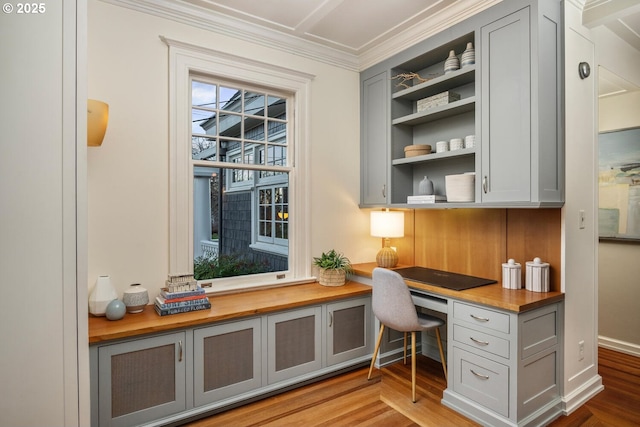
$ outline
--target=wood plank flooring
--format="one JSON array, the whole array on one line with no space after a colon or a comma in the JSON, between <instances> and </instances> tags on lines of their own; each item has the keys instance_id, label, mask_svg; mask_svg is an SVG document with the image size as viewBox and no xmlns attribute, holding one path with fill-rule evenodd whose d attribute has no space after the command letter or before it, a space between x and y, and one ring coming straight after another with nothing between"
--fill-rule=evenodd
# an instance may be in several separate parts
<instances>
[{"instance_id":1,"label":"wood plank flooring","mask_svg":"<svg viewBox=\"0 0 640 427\"><path fill-rule=\"evenodd\" d=\"M190 427L309 426L389 426L407 427L420 426L432 427L451 426L462 427L478 425L440 403L445 384L441 365L436 361L419 355L417 362L417 403L411 403L410 364L397 363L374 372L372 379L367 381L367 368L363 368L250 404L186 424ZM640 426L640 358L600 348L599 353L599 371L606 389L570 415L561 417L552 423L550 427L600 426L609 427Z\"/></svg>"},{"instance_id":2,"label":"wood plank flooring","mask_svg":"<svg viewBox=\"0 0 640 427\"><path fill-rule=\"evenodd\" d=\"M640 426L640 358L603 348L599 348L599 373L603 380L604 390L595 396L567 417L561 417L552 423L549 427L576 427L581 426L632 427Z\"/></svg>"}]
</instances>

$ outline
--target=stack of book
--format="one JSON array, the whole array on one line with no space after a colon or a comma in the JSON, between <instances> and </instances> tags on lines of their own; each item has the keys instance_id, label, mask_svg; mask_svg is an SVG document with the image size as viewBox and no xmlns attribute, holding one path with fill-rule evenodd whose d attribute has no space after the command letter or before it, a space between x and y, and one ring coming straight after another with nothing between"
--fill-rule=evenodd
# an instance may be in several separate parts
<instances>
[{"instance_id":1,"label":"stack of book","mask_svg":"<svg viewBox=\"0 0 640 427\"><path fill-rule=\"evenodd\" d=\"M407 196L407 204L423 204L430 203L445 202L447 201L447 197L443 195L417 195L415 196Z\"/></svg>"},{"instance_id":2,"label":"stack of book","mask_svg":"<svg viewBox=\"0 0 640 427\"><path fill-rule=\"evenodd\" d=\"M156 298L154 307L158 315L162 316L200 310L210 309L211 305L209 300L205 294L205 290L198 286L192 290L186 291L170 292L168 288L162 288L160 294Z\"/></svg>"},{"instance_id":3,"label":"stack of book","mask_svg":"<svg viewBox=\"0 0 640 427\"><path fill-rule=\"evenodd\" d=\"M197 282L192 274L185 274L183 275L170 275L165 283L167 288L170 293L179 292L190 291L195 290L198 286Z\"/></svg>"}]
</instances>

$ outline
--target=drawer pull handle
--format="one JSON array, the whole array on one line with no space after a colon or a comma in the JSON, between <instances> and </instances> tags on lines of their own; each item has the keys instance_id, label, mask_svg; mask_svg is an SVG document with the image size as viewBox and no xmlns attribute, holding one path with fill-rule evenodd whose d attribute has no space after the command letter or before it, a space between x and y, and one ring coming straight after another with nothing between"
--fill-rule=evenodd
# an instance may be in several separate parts
<instances>
[{"instance_id":1,"label":"drawer pull handle","mask_svg":"<svg viewBox=\"0 0 640 427\"><path fill-rule=\"evenodd\" d=\"M179 362L182 362L183 356L183 347L181 339L179 342Z\"/></svg>"},{"instance_id":2,"label":"drawer pull handle","mask_svg":"<svg viewBox=\"0 0 640 427\"><path fill-rule=\"evenodd\" d=\"M332 327L333 321L333 314L331 311L329 314L330 318L329 327Z\"/></svg>"},{"instance_id":3,"label":"drawer pull handle","mask_svg":"<svg viewBox=\"0 0 640 427\"><path fill-rule=\"evenodd\" d=\"M490 344L488 343L490 342L478 340L472 337L470 337L471 340L477 344L485 346Z\"/></svg>"},{"instance_id":4,"label":"drawer pull handle","mask_svg":"<svg viewBox=\"0 0 640 427\"><path fill-rule=\"evenodd\" d=\"M470 369L470 372L477 377L484 380L488 380L490 377L488 376L476 373L473 369Z\"/></svg>"},{"instance_id":5,"label":"drawer pull handle","mask_svg":"<svg viewBox=\"0 0 640 427\"><path fill-rule=\"evenodd\" d=\"M470 314L471 317L476 320L484 322L488 322L490 319L488 318L480 317L473 314Z\"/></svg>"}]
</instances>

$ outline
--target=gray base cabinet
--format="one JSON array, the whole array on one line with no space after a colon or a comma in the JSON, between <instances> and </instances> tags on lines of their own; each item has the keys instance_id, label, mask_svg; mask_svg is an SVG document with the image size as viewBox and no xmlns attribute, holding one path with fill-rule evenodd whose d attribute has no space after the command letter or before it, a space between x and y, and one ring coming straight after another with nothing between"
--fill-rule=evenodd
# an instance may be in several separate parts
<instances>
[{"instance_id":1,"label":"gray base cabinet","mask_svg":"<svg viewBox=\"0 0 640 427\"><path fill-rule=\"evenodd\" d=\"M561 0L512 0L502 2L361 72L361 207L383 206L423 208L462 207L562 207L564 199L564 158L562 93L563 89ZM407 196L418 195L419 183L426 175L433 182L435 194L447 196L446 175L476 174L472 197L445 203L407 204ZM470 42L475 50L475 64L464 64L460 69L444 73L444 64L451 50L460 58ZM436 153L436 143L475 134L475 145L451 151ZM405 156L404 148L417 144L431 145L433 153L409 157ZM444 103L431 104L429 98L447 94Z\"/></svg>"},{"instance_id":2,"label":"gray base cabinet","mask_svg":"<svg viewBox=\"0 0 640 427\"><path fill-rule=\"evenodd\" d=\"M321 321L322 307L317 306L268 316L267 320L268 330L267 334L269 343L267 350L268 383L272 384L318 370L322 367Z\"/></svg>"},{"instance_id":3,"label":"gray base cabinet","mask_svg":"<svg viewBox=\"0 0 640 427\"><path fill-rule=\"evenodd\" d=\"M186 410L186 332L180 332L171 334L155 336L139 340L115 344L110 344L91 348L92 374L92 425L122 427L142 424L148 421Z\"/></svg>"},{"instance_id":4,"label":"gray base cabinet","mask_svg":"<svg viewBox=\"0 0 640 427\"><path fill-rule=\"evenodd\" d=\"M262 318L255 318L193 330L194 337L193 364L194 374L194 405L198 406L218 401L258 388L262 386Z\"/></svg>"},{"instance_id":5,"label":"gray base cabinet","mask_svg":"<svg viewBox=\"0 0 640 427\"><path fill-rule=\"evenodd\" d=\"M326 331L326 359L328 367L369 355L372 351L371 339L372 335L373 317L370 298L362 298L358 299L327 304L326 308L328 320Z\"/></svg>"},{"instance_id":6,"label":"gray base cabinet","mask_svg":"<svg viewBox=\"0 0 640 427\"><path fill-rule=\"evenodd\" d=\"M238 403L369 360L373 349L371 297L359 297L238 320L188 328L179 331L97 344L90 346L92 406L92 426L163 425Z\"/></svg>"},{"instance_id":7,"label":"gray base cabinet","mask_svg":"<svg viewBox=\"0 0 640 427\"><path fill-rule=\"evenodd\" d=\"M443 397L442 403L484 425L503 426L515 426L544 425L561 414L560 387L562 355L562 304L554 304L520 314L491 309L454 300L449 316L449 335L448 348L452 355L449 367L449 383Z\"/></svg>"}]
</instances>

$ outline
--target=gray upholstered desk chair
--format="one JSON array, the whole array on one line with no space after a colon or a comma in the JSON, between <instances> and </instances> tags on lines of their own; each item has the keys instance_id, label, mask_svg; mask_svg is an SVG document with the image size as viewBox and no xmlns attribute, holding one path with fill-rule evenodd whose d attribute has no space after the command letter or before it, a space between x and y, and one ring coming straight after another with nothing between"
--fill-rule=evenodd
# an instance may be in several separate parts
<instances>
[{"instance_id":1,"label":"gray upholstered desk chair","mask_svg":"<svg viewBox=\"0 0 640 427\"><path fill-rule=\"evenodd\" d=\"M405 333L404 349L406 359L406 333L411 332L412 394L412 401L416 402L416 359L415 355L416 343L416 332L435 329L443 368L446 380L447 371L439 329L445 323L442 319L417 312L408 287L401 276L396 272L381 268L374 268L373 273L373 282L372 305L374 314L379 320L381 325L369 371L368 379L370 379L378 352L385 327L388 327L397 331Z\"/></svg>"}]
</instances>

